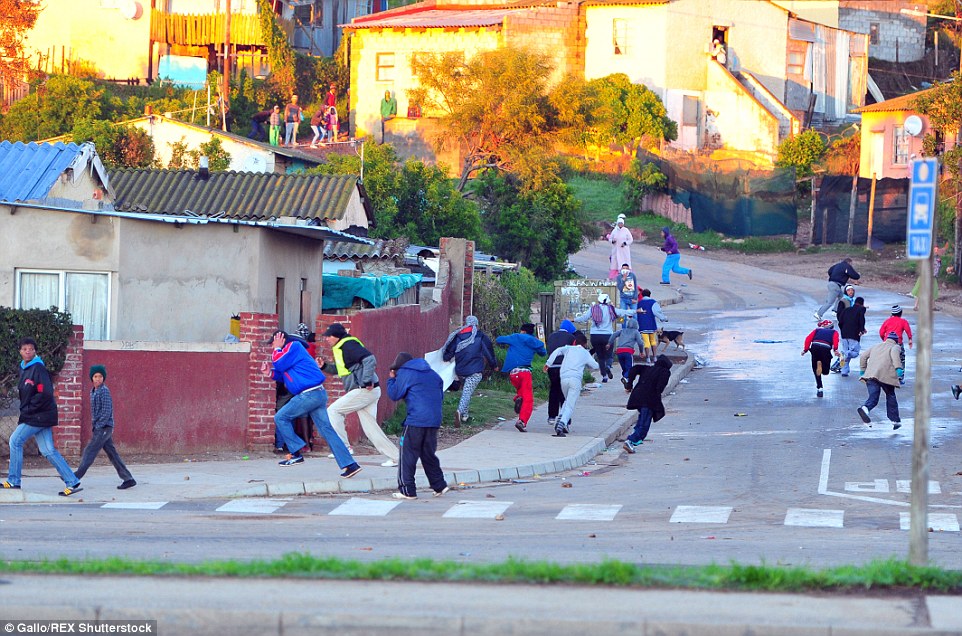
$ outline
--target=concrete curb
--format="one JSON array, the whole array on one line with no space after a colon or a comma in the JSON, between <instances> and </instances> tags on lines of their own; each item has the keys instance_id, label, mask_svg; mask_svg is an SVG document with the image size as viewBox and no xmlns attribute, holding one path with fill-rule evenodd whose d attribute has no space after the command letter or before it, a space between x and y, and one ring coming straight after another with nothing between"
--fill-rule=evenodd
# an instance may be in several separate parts
<instances>
[{"instance_id":1,"label":"concrete curb","mask_svg":"<svg viewBox=\"0 0 962 636\"><path fill-rule=\"evenodd\" d=\"M79 500L68 497L62 497L58 495L53 496L40 493L32 492L21 489L2 489L0 492L0 504L7 503L59 503L63 504L70 503L75 503Z\"/></svg>"}]
</instances>

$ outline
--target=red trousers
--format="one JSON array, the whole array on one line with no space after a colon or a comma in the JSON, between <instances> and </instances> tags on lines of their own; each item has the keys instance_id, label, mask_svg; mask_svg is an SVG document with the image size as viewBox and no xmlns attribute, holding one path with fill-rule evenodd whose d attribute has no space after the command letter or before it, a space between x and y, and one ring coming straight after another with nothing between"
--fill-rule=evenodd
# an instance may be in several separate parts
<instances>
[{"instance_id":1,"label":"red trousers","mask_svg":"<svg viewBox=\"0 0 962 636\"><path fill-rule=\"evenodd\" d=\"M533 411L533 400L532 377L530 370L523 370L515 372L510 372L509 379L511 383L516 389L516 397L522 397L522 405L519 415L520 421L526 424L530 418Z\"/></svg>"}]
</instances>

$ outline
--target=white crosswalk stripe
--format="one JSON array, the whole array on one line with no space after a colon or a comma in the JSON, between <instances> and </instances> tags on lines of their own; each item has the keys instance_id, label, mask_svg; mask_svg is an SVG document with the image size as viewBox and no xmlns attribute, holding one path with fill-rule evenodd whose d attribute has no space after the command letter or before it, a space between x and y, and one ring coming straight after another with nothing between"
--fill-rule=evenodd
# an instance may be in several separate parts
<instances>
[{"instance_id":1,"label":"white crosswalk stripe","mask_svg":"<svg viewBox=\"0 0 962 636\"><path fill-rule=\"evenodd\" d=\"M340 516L385 516L401 503L400 501L393 501L358 498L354 497L343 503L329 513L329 515Z\"/></svg>"},{"instance_id":2,"label":"white crosswalk stripe","mask_svg":"<svg viewBox=\"0 0 962 636\"><path fill-rule=\"evenodd\" d=\"M559 520L594 521L612 521L623 506L621 505L570 504L564 507L561 511L555 518Z\"/></svg>"},{"instance_id":3,"label":"white crosswalk stripe","mask_svg":"<svg viewBox=\"0 0 962 636\"><path fill-rule=\"evenodd\" d=\"M103 504L100 508L113 509L146 510L157 510L165 506L168 502L164 501L162 502L111 502Z\"/></svg>"},{"instance_id":4,"label":"white crosswalk stripe","mask_svg":"<svg viewBox=\"0 0 962 636\"><path fill-rule=\"evenodd\" d=\"M732 507L724 506L695 506L681 505L677 506L670 519L670 523L701 523L726 524L732 511Z\"/></svg>"},{"instance_id":5,"label":"white crosswalk stripe","mask_svg":"<svg viewBox=\"0 0 962 636\"><path fill-rule=\"evenodd\" d=\"M911 480L896 480L896 492L901 493L911 493ZM941 489L940 482L935 480L930 480L929 483L928 494L941 494Z\"/></svg>"},{"instance_id":6,"label":"white crosswalk stripe","mask_svg":"<svg viewBox=\"0 0 962 636\"><path fill-rule=\"evenodd\" d=\"M957 516L952 513L929 513L927 516L927 523L928 527L937 532L941 531L950 532L960 532L960 525ZM907 512L900 512L900 530L910 530L911 524L911 513Z\"/></svg>"},{"instance_id":7,"label":"white crosswalk stripe","mask_svg":"<svg viewBox=\"0 0 962 636\"><path fill-rule=\"evenodd\" d=\"M479 518L492 519L505 512L514 502L484 501L460 501L444 513L443 517L448 518Z\"/></svg>"},{"instance_id":8,"label":"white crosswalk stripe","mask_svg":"<svg viewBox=\"0 0 962 636\"><path fill-rule=\"evenodd\" d=\"M216 512L232 513L239 514L271 514L288 503L289 499L264 499L247 498L232 500L222 505L216 509Z\"/></svg>"},{"instance_id":9,"label":"white crosswalk stripe","mask_svg":"<svg viewBox=\"0 0 962 636\"><path fill-rule=\"evenodd\" d=\"M784 521L784 525L788 526L811 527L822 527L843 528L844 511L840 510L807 509L799 508L789 508Z\"/></svg>"}]
</instances>

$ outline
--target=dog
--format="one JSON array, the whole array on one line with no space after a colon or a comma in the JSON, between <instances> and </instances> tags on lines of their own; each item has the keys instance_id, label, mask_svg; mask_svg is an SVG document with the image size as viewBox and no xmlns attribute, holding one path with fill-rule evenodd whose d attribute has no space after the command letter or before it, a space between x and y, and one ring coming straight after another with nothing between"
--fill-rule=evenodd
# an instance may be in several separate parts
<instances>
[{"instance_id":1,"label":"dog","mask_svg":"<svg viewBox=\"0 0 962 636\"><path fill-rule=\"evenodd\" d=\"M661 330L657 332L659 346L664 343L665 347L662 352L667 351L669 344L674 343L676 351L679 348L685 350L685 345L683 339L684 332L671 330Z\"/></svg>"}]
</instances>

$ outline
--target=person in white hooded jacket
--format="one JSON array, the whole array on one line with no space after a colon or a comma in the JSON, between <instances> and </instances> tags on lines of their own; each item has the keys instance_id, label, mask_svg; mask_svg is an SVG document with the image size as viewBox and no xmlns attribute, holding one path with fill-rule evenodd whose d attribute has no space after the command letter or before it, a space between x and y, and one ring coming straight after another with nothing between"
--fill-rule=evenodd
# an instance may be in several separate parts
<instances>
[{"instance_id":1,"label":"person in white hooded jacket","mask_svg":"<svg viewBox=\"0 0 962 636\"><path fill-rule=\"evenodd\" d=\"M563 437L567 435L574 408L582 388L582 377L586 366L595 370L600 368L586 348L587 339L583 333L577 331L574 336L575 340L574 344L557 348L548 358L545 365L545 372L552 365L559 356L564 356L559 373L561 386L565 400L563 408L555 423L555 437Z\"/></svg>"}]
</instances>

